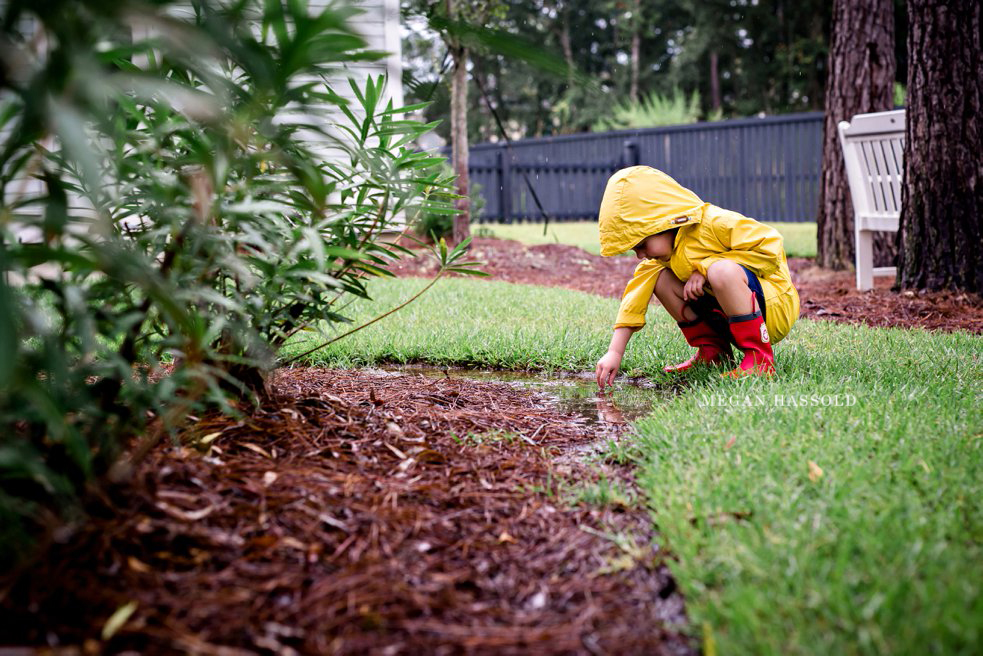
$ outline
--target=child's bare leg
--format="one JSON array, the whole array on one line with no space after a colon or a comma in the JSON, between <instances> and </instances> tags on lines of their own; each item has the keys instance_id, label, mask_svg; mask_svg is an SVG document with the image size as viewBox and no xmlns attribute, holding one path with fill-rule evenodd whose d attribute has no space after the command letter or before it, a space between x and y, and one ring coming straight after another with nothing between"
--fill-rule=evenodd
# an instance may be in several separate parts
<instances>
[{"instance_id":1,"label":"child's bare leg","mask_svg":"<svg viewBox=\"0 0 983 656\"><path fill-rule=\"evenodd\" d=\"M712 264L708 269L707 279L720 306L728 316L728 329L734 342L744 353L744 358L736 369L722 375L726 377L737 377L751 374L771 376L775 374L774 355L762 313L764 308L756 307L755 296L750 290L744 268L732 261L721 260Z\"/></svg>"},{"instance_id":2,"label":"child's bare leg","mask_svg":"<svg viewBox=\"0 0 983 656\"><path fill-rule=\"evenodd\" d=\"M663 269L659 274L656 282L655 295L673 318L677 321L694 321L697 317L696 313L687 305L683 298L683 284L670 269Z\"/></svg>"},{"instance_id":3,"label":"child's bare leg","mask_svg":"<svg viewBox=\"0 0 983 656\"><path fill-rule=\"evenodd\" d=\"M755 309L745 271L738 263L728 260L719 260L710 265L707 271L707 280L720 306L728 316L738 316L752 313Z\"/></svg>"}]
</instances>

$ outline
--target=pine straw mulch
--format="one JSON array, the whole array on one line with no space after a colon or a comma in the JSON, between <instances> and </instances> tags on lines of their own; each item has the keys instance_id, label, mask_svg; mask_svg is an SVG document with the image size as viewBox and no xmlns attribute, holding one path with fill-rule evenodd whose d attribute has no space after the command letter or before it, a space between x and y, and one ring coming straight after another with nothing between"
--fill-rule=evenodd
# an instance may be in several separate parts
<instances>
[{"instance_id":1,"label":"pine straw mulch","mask_svg":"<svg viewBox=\"0 0 983 656\"><path fill-rule=\"evenodd\" d=\"M857 291L854 271L832 271L816 266L812 259L792 258L789 262L795 284L800 293L800 316L811 318L884 327L918 328L948 332L960 330L983 335L983 298L974 294L946 292L892 291L894 277L875 277L873 290Z\"/></svg>"},{"instance_id":2,"label":"pine straw mulch","mask_svg":"<svg viewBox=\"0 0 983 656\"><path fill-rule=\"evenodd\" d=\"M685 620L682 599L665 565L666 554L654 546L651 522L645 510L565 505L563 487L589 481L597 474L576 462L558 465L555 458L595 438L585 422L562 414L540 394L503 384L375 372L301 369L278 371L274 386L278 398L240 421L204 416L184 434L185 445L161 444L138 468L135 483L112 490L91 521L56 545L0 601L0 645L77 645L86 653L315 654L688 654L694 648L679 631ZM100 643L99 635L112 613L134 601L135 612L110 640Z\"/></svg>"},{"instance_id":3,"label":"pine straw mulch","mask_svg":"<svg viewBox=\"0 0 983 656\"><path fill-rule=\"evenodd\" d=\"M493 279L508 282L560 287L582 291L608 297L620 297L638 262L635 257L603 257L591 254L577 247L563 244L544 244L528 246L513 240L477 237L472 241L468 259L485 263L479 268ZM423 251L419 257L402 259L389 268L398 276L433 276L439 268L435 259ZM411 243L403 243L408 247L413 247Z\"/></svg>"},{"instance_id":4,"label":"pine straw mulch","mask_svg":"<svg viewBox=\"0 0 983 656\"><path fill-rule=\"evenodd\" d=\"M812 319L821 319L875 326L891 326L946 331L962 330L978 334L983 333L983 298L976 295L945 292L892 292L893 278L875 278L875 289L864 292L856 291L854 272L836 272L817 267L811 259L791 258L789 264L801 301L800 316ZM562 287L619 299L638 261L632 256L602 258L570 245L554 244L526 246L517 241L492 238L477 238L472 241L471 258L487 263L481 268L495 279L511 282ZM398 262L392 271L401 276L430 276L438 269L434 260L426 255Z\"/></svg>"}]
</instances>

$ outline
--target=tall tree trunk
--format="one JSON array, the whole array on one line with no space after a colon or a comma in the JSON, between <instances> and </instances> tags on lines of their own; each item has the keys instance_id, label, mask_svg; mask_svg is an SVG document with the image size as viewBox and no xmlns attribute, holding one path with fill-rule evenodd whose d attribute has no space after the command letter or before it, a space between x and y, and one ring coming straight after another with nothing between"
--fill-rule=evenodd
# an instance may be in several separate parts
<instances>
[{"instance_id":1,"label":"tall tree trunk","mask_svg":"<svg viewBox=\"0 0 983 656\"><path fill-rule=\"evenodd\" d=\"M780 51L785 53L786 59L790 56L790 49L787 37L785 6L785 0L778 0L775 4L775 13L777 25L777 37L780 47ZM771 109L770 104L773 100L778 103L779 106L788 101L789 96L788 91L788 65L784 74L775 86L777 90L775 99L767 97L764 100L764 111L770 113Z\"/></svg>"},{"instance_id":2,"label":"tall tree trunk","mask_svg":"<svg viewBox=\"0 0 983 656\"><path fill-rule=\"evenodd\" d=\"M564 8L563 10L561 26L559 33L560 42L567 68L567 80L568 90L572 89L574 84L574 76L575 66L571 41L569 16L568 9Z\"/></svg>"},{"instance_id":3,"label":"tall tree trunk","mask_svg":"<svg viewBox=\"0 0 983 656\"><path fill-rule=\"evenodd\" d=\"M566 87L563 93L571 100L574 88L576 66L574 60L570 28L570 17L568 3L557 3L555 7L559 17L558 21L553 28L558 38L566 65ZM574 111L568 111L561 114L564 118L562 123L558 126L558 133L569 133Z\"/></svg>"},{"instance_id":4,"label":"tall tree trunk","mask_svg":"<svg viewBox=\"0 0 983 656\"><path fill-rule=\"evenodd\" d=\"M983 48L981 42L981 6L977 0L909 0L908 65L908 94L904 180L899 241L898 285L907 289L954 289L983 293L983 127Z\"/></svg>"},{"instance_id":5,"label":"tall tree trunk","mask_svg":"<svg viewBox=\"0 0 983 656\"><path fill-rule=\"evenodd\" d=\"M455 215L451 240L454 245L470 236L469 160L469 151L467 123L467 73L468 49L464 47L451 48L454 64L454 70L451 82L451 138L452 164L456 179L456 193L461 196L455 203L459 213Z\"/></svg>"},{"instance_id":6,"label":"tall tree trunk","mask_svg":"<svg viewBox=\"0 0 983 656\"><path fill-rule=\"evenodd\" d=\"M718 112L722 107L722 103L719 72L719 56L717 50L710 50L710 80L711 102L711 112Z\"/></svg>"},{"instance_id":7,"label":"tall tree trunk","mask_svg":"<svg viewBox=\"0 0 983 656\"><path fill-rule=\"evenodd\" d=\"M631 62L631 76L630 83L629 98L632 103L636 103L639 98L640 58L640 45L642 24L641 9L641 0L635 0L632 11Z\"/></svg>"},{"instance_id":8,"label":"tall tree trunk","mask_svg":"<svg viewBox=\"0 0 983 656\"><path fill-rule=\"evenodd\" d=\"M458 244L470 235L469 160L468 127L467 122L468 100L468 49L454 35L445 35L445 40L452 58L454 67L451 79L450 100L450 131L452 167L456 176L455 191L460 197L454 202L458 211L453 220L451 243ZM447 19L452 22L458 20L461 0L446 0L445 6Z\"/></svg>"},{"instance_id":9,"label":"tall tree trunk","mask_svg":"<svg viewBox=\"0 0 983 656\"><path fill-rule=\"evenodd\" d=\"M855 245L853 211L836 124L856 114L888 110L893 107L893 85L895 77L893 0L835 0L833 11L833 27L826 87L822 170L817 224L818 238L817 259L820 266L836 269L852 268L855 258ZM875 236L875 261L882 260L890 246L886 238Z\"/></svg>"}]
</instances>

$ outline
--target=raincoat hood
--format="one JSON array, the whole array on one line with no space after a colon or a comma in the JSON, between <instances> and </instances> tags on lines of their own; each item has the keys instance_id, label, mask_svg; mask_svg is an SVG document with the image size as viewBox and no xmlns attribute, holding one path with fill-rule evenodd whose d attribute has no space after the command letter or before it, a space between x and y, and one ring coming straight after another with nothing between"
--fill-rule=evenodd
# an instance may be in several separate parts
<instances>
[{"instance_id":1,"label":"raincoat hood","mask_svg":"<svg viewBox=\"0 0 983 656\"><path fill-rule=\"evenodd\" d=\"M679 184L667 174L648 166L634 166L617 171L608 181L599 210L599 234L602 256L612 256L630 250L644 238L667 230L702 221L705 209L710 205L704 202L693 192Z\"/></svg>"}]
</instances>

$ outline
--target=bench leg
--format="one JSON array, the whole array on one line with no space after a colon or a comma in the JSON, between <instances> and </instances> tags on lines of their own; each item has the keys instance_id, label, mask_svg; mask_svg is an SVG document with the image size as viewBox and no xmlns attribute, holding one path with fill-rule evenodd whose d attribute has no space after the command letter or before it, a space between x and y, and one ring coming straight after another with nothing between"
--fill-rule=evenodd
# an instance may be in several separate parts
<instances>
[{"instance_id":1,"label":"bench leg","mask_svg":"<svg viewBox=\"0 0 983 656\"><path fill-rule=\"evenodd\" d=\"M856 231L856 268L857 290L868 290L873 288L873 235L871 231L863 230Z\"/></svg>"}]
</instances>

